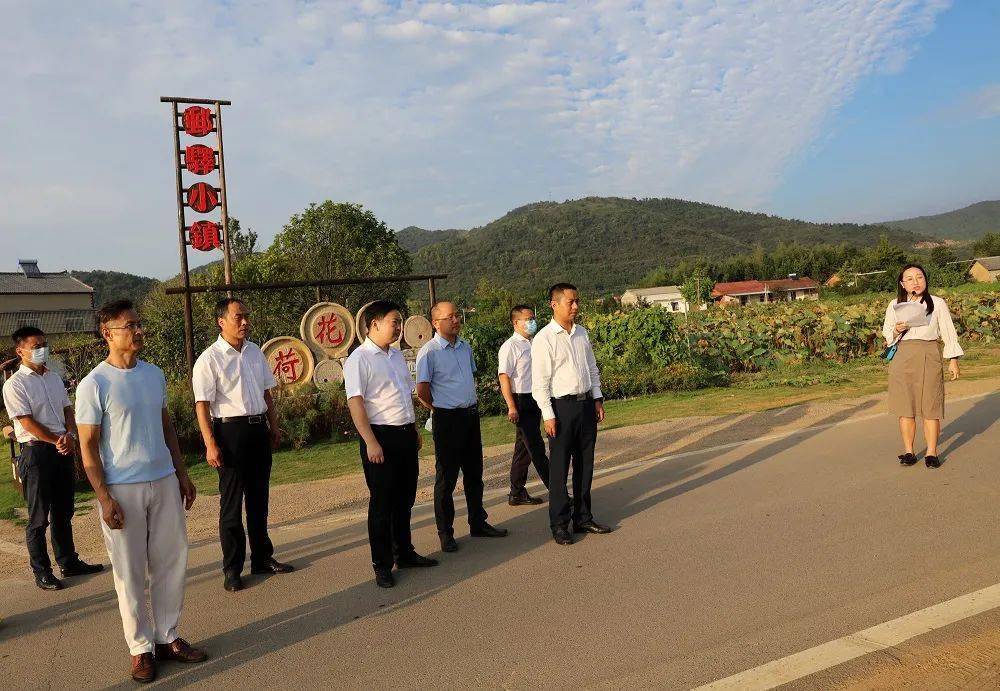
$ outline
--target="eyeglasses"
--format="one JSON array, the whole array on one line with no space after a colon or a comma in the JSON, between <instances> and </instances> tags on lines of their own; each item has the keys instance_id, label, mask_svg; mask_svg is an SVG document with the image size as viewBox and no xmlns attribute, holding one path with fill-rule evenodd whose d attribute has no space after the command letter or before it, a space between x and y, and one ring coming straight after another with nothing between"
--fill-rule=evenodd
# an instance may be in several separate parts
<instances>
[{"instance_id":1,"label":"eyeglasses","mask_svg":"<svg viewBox=\"0 0 1000 691\"><path fill-rule=\"evenodd\" d=\"M432 321L454 320L458 321L462 321L462 315L456 313L452 313L452 314L437 318Z\"/></svg>"},{"instance_id":2,"label":"eyeglasses","mask_svg":"<svg viewBox=\"0 0 1000 691\"><path fill-rule=\"evenodd\" d=\"M127 329L133 332L143 329L144 326L142 321L138 321L134 322L129 322L122 326L109 327L104 327L110 330L123 329Z\"/></svg>"}]
</instances>

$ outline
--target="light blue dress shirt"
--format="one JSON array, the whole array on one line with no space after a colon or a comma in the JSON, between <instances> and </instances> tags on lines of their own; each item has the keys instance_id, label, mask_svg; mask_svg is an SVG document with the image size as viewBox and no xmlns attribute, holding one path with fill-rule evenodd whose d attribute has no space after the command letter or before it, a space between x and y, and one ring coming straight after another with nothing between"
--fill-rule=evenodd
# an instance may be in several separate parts
<instances>
[{"instance_id":1,"label":"light blue dress shirt","mask_svg":"<svg viewBox=\"0 0 1000 691\"><path fill-rule=\"evenodd\" d=\"M453 345L437 333L433 338L421 347L416 359L417 383L430 382L433 407L445 409L466 408L478 403L474 377L476 367L472 350L468 342L458 338Z\"/></svg>"}]
</instances>

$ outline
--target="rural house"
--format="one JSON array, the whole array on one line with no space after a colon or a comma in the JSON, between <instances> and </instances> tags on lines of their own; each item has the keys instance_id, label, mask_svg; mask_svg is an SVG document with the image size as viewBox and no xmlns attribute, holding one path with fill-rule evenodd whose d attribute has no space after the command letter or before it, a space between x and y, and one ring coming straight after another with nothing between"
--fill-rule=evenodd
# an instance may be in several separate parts
<instances>
[{"instance_id":1,"label":"rural house","mask_svg":"<svg viewBox=\"0 0 1000 691\"><path fill-rule=\"evenodd\" d=\"M1000 278L1000 256L985 257L975 258L969 270L969 274L976 282L997 282Z\"/></svg>"},{"instance_id":2,"label":"rural house","mask_svg":"<svg viewBox=\"0 0 1000 691\"><path fill-rule=\"evenodd\" d=\"M751 280L716 284L711 293L713 300L722 305L735 304L745 305L749 303L806 300L817 300L819 296L819 285L815 280L808 278L800 278L792 273L787 279L765 280L767 281Z\"/></svg>"},{"instance_id":3,"label":"rural house","mask_svg":"<svg viewBox=\"0 0 1000 691\"><path fill-rule=\"evenodd\" d=\"M630 306L647 305L651 306L658 305L671 312L689 312L689 303L684 299L679 286L662 286L649 288L629 288L622 294L620 301L623 306Z\"/></svg>"},{"instance_id":4,"label":"rural house","mask_svg":"<svg viewBox=\"0 0 1000 691\"><path fill-rule=\"evenodd\" d=\"M50 334L93 333L96 327L93 299L93 288L70 276L69 272L40 272L37 260L19 260L20 272L0 272L0 337L7 338L15 331L24 326L35 326Z\"/></svg>"}]
</instances>

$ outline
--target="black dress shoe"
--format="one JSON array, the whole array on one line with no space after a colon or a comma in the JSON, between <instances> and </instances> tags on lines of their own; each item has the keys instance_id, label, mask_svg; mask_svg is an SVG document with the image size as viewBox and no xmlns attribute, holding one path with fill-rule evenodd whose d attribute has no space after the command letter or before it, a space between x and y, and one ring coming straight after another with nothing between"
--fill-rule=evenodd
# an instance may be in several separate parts
<instances>
[{"instance_id":1,"label":"black dress shoe","mask_svg":"<svg viewBox=\"0 0 1000 691\"><path fill-rule=\"evenodd\" d=\"M282 574L289 573L295 570L294 566L279 562L272 558L263 564L253 565L251 568L251 574L257 575L264 574Z\"/></svg>"},{"instance_id":2,"label":"black dress shoe","mask_svg":"<svg viewBox=\"0 0 1000 691\"><path fill-rule=\"evenodd\" d=\"M226 573L224 580L224 589L229 592L236 592L242 590L244 586L241 576L237 573Z\"/></svg>"},{"instance_id":3,"label":"black dress shoe","mask_svg":"<svg viewBox=\"0 0 1000 691\"><path fill-rule=\"evenodd\" d=\"M513 494L509 495L508 502L509 506L534 505L538 505L543 503L543 500L539 498L530 496L526 491L517 495Z\"/></svg>"},{"instance_id":4,"label":"black dress shoe","mask_svg":"<svg viewBox=\"0 0 1000 691\"><path fill-rule=\"evenodd\" d=\"M470 534L475 537L492 537L490 538L504 537L508 535L508 530L496 528L487 523L484 523L470 530Z\"/></svg>"},{"instance_id":5,"label":"black dress shoe","mask_svg":"<svg viewBox=\"0 0 1000 691\"><path fill-rule=\"evenodd\" d=\"M572 545L574 541L573 537L564 526L553 531L553 538L556 543L560 545Z\"/></svg>"},{"instance_id":6,"label":"black dress shoe","mask_svg":"<svg viewBox=\"0 0 1000 691\"><path fill-rule=\"evenodd\" d=\"M35 575L35 582L38 587L45 590L58 590L64 587L61 581L55 577L52 571Z\"/></svg>"},{"instance_id":7,"label":"black dress shoe","mask_svg":"<svg viewBox=\"0 0 1000 691\"><path fill-rule=\"evenodd\" d=\"M445 552L454 552L458 551L459 547L456 541L453 536L441 536L440 541L442 550Z\"/></svg>"},{"instance_id":8,"label":"black dress shoe","mask_svg":"<svg viewBox=\"0 0 1000 691\"><path fill-rule=\"evenodd\" d=\"M917 459L913 453L906 453L898 456L900 464L906 466L910 466L914 465L917 461Z\"/></svg>"},{"instance_id":9,"label":"black dress shoe","mask_svg":"<svg viewBox=\"0 0 1000 691\"><path fill-rule=\"evenodd\" d=\"M61 568L61 574L64 578L69 577L94 574L103 571L104 567L102 564L88 564L78 559Z\"/></svg>"},{"instance_id":10,"label":"black dress shoe","mask_svg":"<svg viewBox=\"0 0 1000 691\"><path fill-rule=\"evenodd\" d=\"M385 588L391 588L395 586L395 581L390 569L377 569L375 572L375 580L378 587Z\"/></svg>"},{"instance_id":11,"label":"black dress shoe","mask_svg":"<svg viewBox=\"0 0 1000 691\"><path fill-rule=\"evenodd\" d=\"M930 455L925 457L925 463L926 467L931 468L938 468L941 466L941 462L938 456Z\"/></svg>"},{"instance_id":12,"label":"black dress shoe","mask_svg":"<svg viewBox=\"0 0 1000 691\"><path fill-rule=\"evenodd\" d=\"M608 534L612 532L611 528L592 520L579 524L574 524L572 532L576 533Z\"/></svg>"},{"instance_id":13,"label":"black dress shoe","mask_svg":"<svg viewBox=\"0 0 1000 691\"><path fill-rule=\"evenodd\" d=\"M396 559L396 564L398 568L432 567L438 565L438 560L420 555L414 551L406 555L402 555Z\"/></svg>"}]
</instances>

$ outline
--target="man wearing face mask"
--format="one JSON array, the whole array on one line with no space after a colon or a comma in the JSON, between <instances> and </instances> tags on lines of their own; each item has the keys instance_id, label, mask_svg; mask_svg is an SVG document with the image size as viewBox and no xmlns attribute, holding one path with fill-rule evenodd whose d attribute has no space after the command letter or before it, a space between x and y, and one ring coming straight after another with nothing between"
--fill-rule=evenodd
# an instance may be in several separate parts
<instances>
[{"instance_id":1,"label":"man wearing face mask","mask_svg":"<svg viewBox=\"0 0 1000 691\"><path fill-rule=\"evenodd\" d=\"M531 394L531 340L537 330L534 311L530 306L521 304L512 308L509 315L515 332L500 348L498 358L498 374L501 392L508 406L507 418L516 426L516 436L510 474L510 490L508 502L511 506L542 504L542 499L530 496L525 488L529 465L533 463L540 478L547 489L549 478L549 462L545 452L545 446L540 434L541 412Z\"/></svg>"},{"instance_id":2,"label":"man wearing face mask","mask_svg":"<svg viewBox=\"0 0 1000 691\"><path fill-rule=\"evenodd\" d=\"M23 327L12 335L16 351L21 360L21 366L4 384L2 393L5 407L13 423L16 439L23 446L17 469L24 488L28 512L26 540L30 563L38 587L48 590L62 589L63 583L54 576L46 545L45 532L51 521L51 537L54 554L63 577L91 574L102 571L103 565L89 565L80 560L75 550L71 522L74 512L74 495L75 473L73 459L76 431L73 411L61 378L46 367L49 351L44 333L36 327Z\"/></svg>"}]
</instances>

